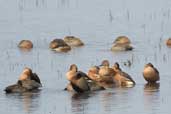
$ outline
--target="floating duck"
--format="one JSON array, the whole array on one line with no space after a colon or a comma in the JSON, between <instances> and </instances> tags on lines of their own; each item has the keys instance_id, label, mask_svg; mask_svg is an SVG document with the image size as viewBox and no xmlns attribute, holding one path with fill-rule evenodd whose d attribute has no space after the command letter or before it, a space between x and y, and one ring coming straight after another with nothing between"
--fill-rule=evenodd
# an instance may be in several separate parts
<instances>
[{"instance_id":1,"label":"floating duck","mask_svg":"<svg viewBox=\"0 0 171 114\"><path fill-rule=\"evenodd\" d=\"M4 91L7 93L20 93L30 91L36 90L41 87L42 87L42 85L39 78L36 73L32 73L32 70L29 68L25 68L19 78L19 79L16 84L11 85L7 87L6 87Z\"/></svg>"},{"instance_id":2,"label":"floating duck","mask_svg":"<svg viewBox=\"0 0 171 114\"><path fill-rule=\"evenodd\" d=\"M149 83L155 83L160 80L159 73L157 69L151 64L153 63L149 63L145 65L143 72L144 79Z\"/></svg>"},{"instance_id":3,"label":"floating duck","mask_svg":"<svg viewBox=\"0 0 171 114\"><path fill-rule=\"evenodd\" d=\"M113 45L111 49L113 51L128 51L133 49L132 45L131 47L131 42L128 37L124 36L121 36L117 37L115 41L114 40Z\"/></svg>"},{"instance_id":4,"label":"floating duck","mask_svg":"<svg viewBox=\"0 0 171 114\"><path fill-rule=\"evenodd\" d=\"M133 87L135 85L135 81L132 79L130 75L122 71L118 63L116 62L113 67L113 68L115 72L114 79L115 83L117 86L128 87Z\"/></svg>"},{"instance_id":5,"label":"floating duck","mask_svg":"<svg viewBox=\"0 0 171 114\"><path fill-rule=\"evenodd\" d=\"M23 50L29 50L33 48L33 43L29 40L23 40L19 42L18 47Z\"/></svg>"},{"instance_id":6,"label":"floating duck","mask_svg":"<svg viewBox=\"0 0 171 114\"><path fill-rule=\"evenodd\" d=\"M166 40L166 45L169 47L171 47L171 38L170 38Z\"/></svg>"},{"instance_id":7,"label":"floating duck","mask_svg":"<svg viewBox=\"0 0 171 114\"><path fill-rule=\"evenodd\" d=\"M107 60L103 60L100 66L98 74L99 76L99 81L100 85L104 87L105 88L110 88L114 87L114 84L113 77L115 73L113 69L111 68L110 67L109 61Z\"/></svg>"},{"instance_id":8,"label":"floating duck","mask_svg":"<svg viewBox=\"0 0 171 114\"><path fill-rule=\"evenodd\" d=\"M79 46L83 46L84 44L79 38L72 36L66 36L65 38L64 36L64 41L70 46L76 47Z\"/></svg>"},{"instance_id":9,"label":"floating duck","mask_svg":"<svg viewBox=\"0 0 171 114\"><path fill-rule=\"evenodd\" d=\"M65 89L65 90L72 91L74 90L75 91L78 93L82 93L88 91L93 91L105 89L99 85L88 77L87 74L83 73L85 72L79 71L78 70L78 69L76 65L74 64L73 63L70 67L69 71L66 74L67 78L70 82Z\"/></svg>"},{"instance_id":10,"label":"floating duck","mask_svg":"<svg viewBox=\"0 0 171 114\"><path fill-rule=\"evenodd\" d=\"M71 50L71 47L66 43L65 42L63 39L53 39L55 40L51 41L49 46L53 51L60 52L67 52Z\"/></svg>"}]
</instances>

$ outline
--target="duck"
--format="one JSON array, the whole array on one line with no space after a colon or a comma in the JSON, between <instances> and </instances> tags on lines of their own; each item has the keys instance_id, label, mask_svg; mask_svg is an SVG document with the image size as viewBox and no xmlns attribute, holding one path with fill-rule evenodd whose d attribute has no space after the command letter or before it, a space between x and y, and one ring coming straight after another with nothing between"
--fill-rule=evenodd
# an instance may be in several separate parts
<instances>
[{"instance_id":1,"label":"duck","mask_svg":"<svg viewBox=\"0 0 171 114\"><path fill-rule=\"evenodd\" d=\"M76 65L75 64L71 64L73 65L70 65L70 69L69 70L66 74L67 80L70 82L65 89L65 90L72 91L74 90L75 92L80 93L86 92L88 91L92 91L103 90L104 88L99 85L88 77L87 74L81 71L78 71L78 69Z\"/></svg>"},{"instance_id":2,"label":"duck","mask_svg":"<svg viewBox=\"0 0 171 114\"><path fill-rule=\"evenodd\" d=\"M111 68L110 67L109 61L107 60L103 60L100 66L98 67L100 67L98 73L99 77L99 81L97 81L101 84L99 85L103 85L104 88L113 88L114 86L113 75L114 77L115 73L113 69Z\"/></svg>"},{"instance_id":3,"label":"duck","mask_svg":"<svg viewBox=\"0 0 171 114\"><path fill-rule=\"evenodd\" d=\"M118 36L113 43L118 44L131 44L131 43L130 39L126 36Z\"/></svg>"},{"instance_id":4,"label":"duck","mask_svg":"<svg viewBox=\"0 0 171 114\"><path fill-rule=\"evenodd\" d=\"M89 88L88 82L85 77L86 77L88 76L84 73L80 71L79 72L76 64L72 64L72 66L71 64L69 70L66 74L67 80L71 82L70 83L72 87L76 92L81 93L88 91L90 91L90 86Z\"/></svg>"},{"instance_id":5,"label":"duck","mask_svg":"<svg viewBox=\"0 0 171 114\"><path fill-rule=\"evenodd\" d=\"M89 69L88 73L88 77L92 80L96 82L99 82L100 80L99 69L101 69L97 66L93 66Z\"/></svg>"},{"instance_id":6,"label":"duck","mask_svg":"<svg viewBox=\"0 0 171 114\"><path fill-rule=\"evenodd\" d=\"M64 39L65 42L70 46L76 47L81 46L83 46L85 44L80 40L81 39L74 36L65 36Z\"/></svg>"},{"instance_id":7,"label":"duck","mask_svg":"<svg viewBox=\"0 0 171 114\"><path fill-rule=\"evenodd\" d=\"M131 42L129 38L126 36L119 36L119 38L118 36L114 42L113 41L113 46L111 47L111 51L128 51L133 50L133 47L131 46Z\"/></svg>"},{"instance_id":8,"label":"duck","mask_svg":"<svg viewBox=\"0 0 171 114\"><path fill-rule=\"evenodd\" d=\"M9 86L8 86L3 90L7 93L21 93L31 91L36 90L41 87L42 87L42 85L39 78L36 73L32 73L31 69L29 68L25 68L21 74L16 84L13 84Z\"/></svg>"},{"instance_id":9,"label":"duck","mask_svg":"<svg viewBox=\"0 0 171 114\"><path fill-rule=\"evenodd\" d=\"M100 76L113 76L114 74L114 72L112 68L110 68L110 64L108 60L103 60L100 66L99 73Z\"/></svg>"},{"instance_id":10,"label":"duck","mask_svg":"<svg viewBox=\"0 0 171 114\"><path fill-rule=\"evenodd\" d=\"M99 75L99 70L101 69L97 66L93 66L89 69L88 73L88 77L92 80L97 84L102 87L103 87L103 89L111 88L114 87L114 84L111 76L109 76Z\"/></svg>"},{"instance_id":11,"label":"duck","mask_svg":"<svg viewBox=\"0 0 171 114\"><path fill-rule=\"evenodd\" d=\"M16 84L12 84L12 85L6 87L4 90L6 93L17 93L30 92L36 90L40 87L42 86L38 83L37 84L34 80L30 80L26 79L28 80L19 81L18 80Z\"/></svg>"},{"instance_id":12,"label":"duck","mask_svg":"<svg viewBox=\"0 0 171 114\"><path fill-rule=\"evenodd\" d=\"M166 40L166 45L169 47L171 47L171 38L170 38Z\"/></svg>"},{"instance_id":13,"label":"duck","mask_svg":"<svg viewBox=\"0 0 171 114\"><path fill-rule=\"evenodd\" d=\"M135 84L135 82L130 75L125 72L122 71L118 62L117 62L113 65L113 69L115 73L114 78L113 78L116 85L116 86L125 87L133 87Z\"/></svg>"},{"instance_id":14,"label":"duck","mask_svg":"<svg viewBox=\"0 0 171 114\"><path fill-rule=\"evenodd\" d=\"M19 81L15 84L13 84L8 86L3 90L7 93L21 93L29 91L27 89L27 88L22 87L22 85L21 81Z\"/></svg>"},{"instance_id":15,"label":"duck","mask_svg":"<svg viewBox=\"0 0 171 114\"><path fill-rule=\"evenodd\" d=\"M67 52L71 50L71 47L66 43L65 42L63 39L54 39L54 40L50 42L49 47L51 49L54 51L59 52Z\"/></svg>"},{"instance_id":16,"label":"duck","mask_svg":"<svg viewBox=\"0 0 171 114\"><path fill-rule=\"evenodd\" d=\"M129 51L133 50L133 47L129 44L114 44L111 49L113 51Z\"/></svg>"},{"instance_id":17,"label":"duck","mask_svg":"<svg viewBox=\"0 0 171 114\"><path fill-rule=\"evenodd\" d=\"M18 81L19 79L21 81L25 80L30 79L28 80L33 80L38 83L42 85L40 79L37 74L32 72L31 68L25 67L23 71L19 77Z\"/></svg>"},{"instance_id":18,"label":"duck","mask_svg":"<svg viewBox=\"0 0 171 114\"><path fill-rule=\"evenodd\" d=\"M31 50L33 48L33 44L32 41L28 40L21 40L18 45L19 48L23 50Z\"/></svg>"},{"instance_id":19,"label":"duck","mask_svg":"<svg viewBox=\"0 0 171 114\"><path fill-rule=\"evenodd\" d=\"M149 83L155 83L160 80L159 71L154 67L152 63L149 63L144 66L143 75L144 79Z\"/></svg>"}]
</instances>

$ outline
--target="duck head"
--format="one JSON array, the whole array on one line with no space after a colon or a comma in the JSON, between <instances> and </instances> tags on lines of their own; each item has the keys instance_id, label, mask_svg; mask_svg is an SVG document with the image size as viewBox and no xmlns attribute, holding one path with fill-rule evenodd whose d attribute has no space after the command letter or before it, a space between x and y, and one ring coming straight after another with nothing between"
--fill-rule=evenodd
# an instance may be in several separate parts
<instances>
[{"instance_id":1,"label":"duck head","mask_svg":"<svg viewBox=\"0 0 171 114\"><path fill-rule=\"evenodd\" d=\"M118 62L116 62L113 66L113 68L115 72L116 73L120 71L121 71L121 70L120 66Z\"/></svg>"},{"instance_id":2,"label":"duck head","mask_svg":"<svg viewBox=\"0 0 171 114\"><path fill-rule=\"evenodd\" d=\"M19 78L20 82L22 80L30 79L31 73L32 75L32 70L30 68L26 67L26 69L25 67Z\"/></svg>"},{"instance_id":3,"label":"duck head","mask_svg":"<svg viewBox=\"0 0 171 114\"><path fill-rule=\"evenodd\" d=\"M110 65L108 60L103 60L100 66L110 67L108 66Z\"/></svg>"},{"instance_id":4,"label":"duck head","mask_svg":"<svg viewBox=\"0 0 171 114\"><path fill-rule=\"evenodd\" d=\"M70 81L74 78L78 70L77 65L75 64L71 64L73 65L70 65L69 71L66 73L67 79Z\"/></svg>"},{"instance_id":5,"label":"duck head","mask_svg":"<svg viewBox=\"0 0 171 114\"><path fill-rule=\"evenodd\" d=\"M77 72L78 70L77 66L75 65L77 64L73 64L71 65L69 70L72 71L73 71Z\"/></svg>"},{"instance_id":6,"label":"duck head","mask_svg":"<svg viewBox=\"0 0 171 114\"><path fill-rule=\"evenodd\" d=\"M145 68L150 67L154 67L152 63L149 63L145 65Z\"/></svg>"}]
</instances>

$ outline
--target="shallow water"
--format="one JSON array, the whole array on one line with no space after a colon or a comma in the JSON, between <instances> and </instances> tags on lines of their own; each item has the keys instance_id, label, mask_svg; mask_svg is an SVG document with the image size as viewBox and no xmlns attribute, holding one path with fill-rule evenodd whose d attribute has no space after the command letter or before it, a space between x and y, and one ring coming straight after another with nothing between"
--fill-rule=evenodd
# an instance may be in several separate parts
<instances>
[{"instance_id":1,"label":"shallow water","mask_svg":"<svg viewBox=\"0 0 171 114\"><path fill-rule=\"evenodd\" d=\"M0 62L2 67L0 70L0 113L12 114L54 114L58 113L63 114L111 114L115 113L120 114L130 113L149 114L167 114L170 112L169 107L171 104L171 91L167 90L171 87L170 69L171 59L171 49L165 46L165 40L171 36L170 30L171 28L171 0L145 0L141 1L133 0L106 0L88 0L84 1L74 0L6 0L0 0ZM70 64L74 63L78 65L78 67L86 73L91 65L98 65L104 59L108 59L112 64L117 61L121 64L122 69L130 74L137 83L134 88L118 88L77 95L62 90L68 82L65 77L65 73L68 69ZM26 66L31 67L40 77L44 86L39 92L7 95L2 91L7 85L15 83L22 70ZM55 38L62 38L67 35L72 35L80 37L86 44L84 47L74 49L68 53L55 53L49 50L48 47L50 41ZM161 79L160 84L154 88L146 87L142 74L143 67L146 62L152 62L159 70ZM127 35L131 40L135 49L129 52L119 52L115 53L110 51L110 48L114 39L119 35ZM33 41L34 45L34 49L30 52L23 52L18 49L16 45L21 39L29 39ZM124 63L129 60L132 62L131 66L125 66Z\"/></svg>"}]
</instances>

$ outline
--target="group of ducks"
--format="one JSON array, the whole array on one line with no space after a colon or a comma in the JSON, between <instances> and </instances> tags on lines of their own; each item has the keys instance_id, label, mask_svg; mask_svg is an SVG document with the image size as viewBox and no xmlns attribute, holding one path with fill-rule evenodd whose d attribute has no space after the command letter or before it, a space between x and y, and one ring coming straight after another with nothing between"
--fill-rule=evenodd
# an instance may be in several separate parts
<instances>
[{"instance_id":1,"label":"group of ducks","mask_svg":"<svg viewBox=\"0 0 171 114\"><path fill-rule=\"evenodd\" d=\"M122 70L117 62L111 67L110 68L109 61L107 60L103 60L100 66L94 66L90 68L87 74L81 71L78 71L78 69L76 65L74 64L71 65L68 72L66 74L69 83L65 89L65 90L72 91L79 93L81 93L87 91L103 90L108 88L121 87L132 87L136 84L132 77L130 75L123 71ZM150 85L156 84L156 82L160 80L159 73L157 69L150 63L149 63L144 66L143 74L144 78L148 83Z\"/></svg>"},{"instance_id":2,"label":"group of ducks","mask_svg":"<svg viewBox=\"0 0 171 114\"><path fill-rule=\"evenodd\" d=\"M67 52L71 50L71 47L79 47L84 45L84 44L79 38L72 36L66 36L62 39L55 39L50 42L49 47L51 49L54 51L59 52ZM23 50L31 50L33 47L33 43L29 40L22 40L18 45L19 48Z\"/></svg>"},{"instance_id":3,"label":"group of ducks","mask_svg":"<svg viewBox=\"0 0 171 114\"><path fill-rule=\"evenodd\" d=\"M59 52L67 52L71 50L71 47L77 47L84 46L84 43L80 40L81 39L74 36L66 36L62 39L55 39L50 42L49 47L51 49L54 51ZM118 36L113 43L112 48L111 46L111 51L128 51L133 49L133 47L132 47L130 39L126 36ZM23 50L31 50L33 47L33 43L29 40L22 40L18 45L19 48ZM166 40L166 45L170 47L171 47L171 38L170 38Z\"/></svg>"},{"instance_id":4,"label":"group of ducks","mask_svg":"<svg viewBox=\"0 0 171 114\"><path fill-rule=\"evenodd\" d=\"M50 42L49 47L51 49L54 51L59 52L67 52L71 50L71 47L77 47L84 46L84 43L80 40L81 39L74 36L66 36L62 39L55 39ZM111 46L111 51L128 51L133 49L133 47L132 47L130 39L126 36L118 36L113 43L112 48ZM19 48L23 50L31 50L33 47L33 43L29 40L22 40L18 45ZM166 45L169 47L171 47L171 38L170 38L166 40Z\"/></svg>"},{"instance_id":5,"label":"group of ducks","mask_svg":"<svg viewBox=\"0 0 171 114\"><path fill-rule=\"evenodd\" d=\"M122 70L117 62L111 67L110 68L109 61L107 60L103 60L100 66L92 66L89 70L87 74L81 71L79 71L77 65L74 64L70 65L70 67L67 73L66 72L66 77L69 82L66 87L65 90L66 90L78 93L82 93L88 91L104 90L105 89L117 87L133 87L135 84L135 82L131 76ZM42 87L41 81L35 72L34 74L30 68L25 68L21 74L16 84L11 85L5 88L6 93L19 93L37 90L41 87ZM150 63L149 63L145 65L143 72L144 79L149 83L147 84L154 84L158 81L160 80L159 73L157 69Z\"/></svg>"},{"instance_id":6,"label":"group of ducks","mask_svg":"<svg viewBox=\"0 0 171 114\"><path fill-rule=\"evenodd\" d=\"M77 65L73 64L70 66L69 70L66 74L67 79L69 82L65 90L72 91L74 91L80 93L87 91L102 90L109 88L118 87L133 87L135 84L135 82L131 76L122 70L117 62L116 62L111 68L108 60L103 60L100 66L94 66L90 68L87 74L81 71L78 71L78 69ZM36 90L42 87L42 86L41 82L37 74L32 72L33 71L29 68L25 68L21 74L16 84L11 85L5 88L6 93L19 93L23 92ZM67 36L63 38L65 39L55 39L51 41L49 47L53 50L59 52L66 52L71 50L71 47L76 47L85 45L84 44L79 38L72 36ZM150 63L149 63L145 65L143 72L144 79L149 83L146 84L156 84L156 82L160 80L159 73L157 69ZM124 36L120 36L116 38L116 39L113 43L113 45L111 49L113 51L125 51L132 50L131 42L128 37ZM18 45L19 48L25 50L29 50L33 48L33 43L29 40L22 40ZM166 45L171 48L171 39L170 37L167 41L166 39Z\"/></svg>"}]
</instances>

